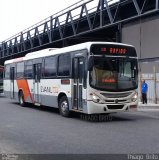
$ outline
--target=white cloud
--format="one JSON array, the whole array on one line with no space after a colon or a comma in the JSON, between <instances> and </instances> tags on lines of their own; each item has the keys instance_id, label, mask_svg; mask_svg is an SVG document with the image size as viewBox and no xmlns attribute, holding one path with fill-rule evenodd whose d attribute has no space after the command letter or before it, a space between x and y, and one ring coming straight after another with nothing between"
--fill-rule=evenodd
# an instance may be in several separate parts
<instances>
[{"instance_id":1,"label":"white cloud","mask_svg":"<svg viewBox=\"0 0 159 160\"><path fill-rule=\"evenodd\" d=\"M61 10L79 1L79 0L32 0L1 0L0 18L1 22L0 29L0 42L7 39L16 34L35 24L44 19Z\"/></svg>"},{"instance_id":2,"label":"white cloud","mask_svg":"<svg viewBox=\"0 0 159 160\"><path fill-rule=\"evenodd\" d=\"M0 42L1 42L20 32L52 15L57 12L58 12L75 3L81 1L79 0L0 0L0 18L1 22L0 27ZM98 1L100 0L94 0L90 5L88 8L92 7L91 4L100 2ZM109 0L107 1L116 2L120 0L118 0ZM83 2L89 1L87 0L83 0Z\"/></svg>"}]
</instances>

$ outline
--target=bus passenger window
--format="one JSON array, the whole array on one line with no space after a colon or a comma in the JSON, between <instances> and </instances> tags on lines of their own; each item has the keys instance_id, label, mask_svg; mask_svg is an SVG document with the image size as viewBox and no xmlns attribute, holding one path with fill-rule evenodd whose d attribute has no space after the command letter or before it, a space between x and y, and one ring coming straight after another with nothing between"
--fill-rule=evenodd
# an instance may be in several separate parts
<instances>
[{"instance_id":1,"label":"bus passenger window","mask_svg":"<svg viewBox=\"0 0 159 160\"><path fill-rule=\"evenodd\" d=\"M51 77L56 76L56 70L57 60L56 56L51 56L53 57L49 57L45 58L45 62L44 65L45 63L44 68L44 77Z\"/></svg>"},{"instance_id":2,"label":"bus passenger window","mask_svg":"<svg viewBox=\"0 0 159 160\"><path fill-rule=\"evenodd\" d=\"M28 78L33 78L33 66L32 61L27 61L25 67L26 65L25 70L25 77Z\"/></svg>"},{"instance_id":3,"label":"bus passenger window","mask_svg":"<svg viewBox=\"0 0 159 160\"><path fill-rule=\"evenodd\" d=\"M17 62L16 68L17 66L16 70L17 72L16 73L16 77L19 78L23 78L24 74L24 62L19 62L18 64Z\"/></svg>"},{"instance_id":4,"label":"bus passenger window","mask_svg":"<svg viewBox=\"0 0 159 160\"><path fill-rule=\"evenodd\" d=\"M58 66L58 76L69 76L70 74L70 66L71 62L70 59L71 59L69 54L67 54L59 56L59 60L58 63L59 61Z\"/></svg>"}]
</instances>

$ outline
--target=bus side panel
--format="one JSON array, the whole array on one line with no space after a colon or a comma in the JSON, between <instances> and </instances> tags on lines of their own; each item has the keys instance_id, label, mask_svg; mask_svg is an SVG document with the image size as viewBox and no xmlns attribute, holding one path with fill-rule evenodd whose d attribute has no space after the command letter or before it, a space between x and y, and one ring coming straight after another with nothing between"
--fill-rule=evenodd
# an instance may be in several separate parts
<instances>
[{"instance_id":1,"label":"bus side panel","mask_svg":"<svg viewBox=\"0 0 159 160\"><path fill-rule=\"evenodd\" d=\"M71 111L72 107L72 85L73 87L72 80L69 78L65 78L67 79L60 79L58 84L59 86L59 90L58 95L60 93L64 93L67 97L69 104L69 108ZM69 81L69 83L65 83L65 81Z\"/></svg>"},{"instance_id":2,"label":"bus side panel","mask_svg":"<svg viewBox=\"0 0 159 160\"><path fill-rule=\"evenodd\" d=\"M69 84L61 84L61 79L41 79L40 88L41 104L44 105L52 107L58 108L58 95L61 93L65 93L67 97L69 102L69 106L71 107L72 106L71 103L71 83Z\"/></svg>"},{"instance_id":3,"label":"bus side panel","mask_svg":"<svg viewBox=\"0 0 159 160\"><path fill-rule=\"evenodd\" d=\"M10 98L11 93L10 92L10 80L9 79L5 79L4 82L4 95L8 98Z\"/></svg>"},{"instance_id":4,"label":"bus side panel","mask_svg":"<svg viewBox=\"0 0 159 160\"><path fill-rule=\"evenodd\" d=\"M24 101L27 102L33 103L33 99L31 91L32 87L32 82L31 84L32 80L22 79L18 79L20 80L16 80L16 84L17 86L15 91L16 93L16 99L19 99L19 91L22 91L24 96Z\"/></svg>"},{"instance_id":5,"label":"bus side panel","mask_svg":"<svg viewBox=\"0 0 159 160\"><path fill-rule=\"evenodd\" d=\"M6 97L11 98L18 100L18 89L17 84L15 79L14 81L14 85L11 84L11 80L7 79L5 79L4 82L4 93ZM15 96L10 96L13 95Z\"/></svg>"},{"instance_id":6,"label":"bus side panel","mask_svg":"<svg viewBox=\"0 0 159 160\"><path fill-rule=\"evenodd\" d=\"M33 83L33 79L27 79L28 86L29 94L26 99L26 102L30 103L34 103L34 92Z\"/></svg>"},{"instance_id":7,"label":"bus side panel","mask_svg":"<svg viewBox=\"0 0 159 160\"><path fill-rule=\"evenodd\" d=\"M39 91L41 102L42 105L53 107L58 108L58 104L57 100L59 87L58 84L59 79L41 79Z\"/></svg>"}]
</instances>

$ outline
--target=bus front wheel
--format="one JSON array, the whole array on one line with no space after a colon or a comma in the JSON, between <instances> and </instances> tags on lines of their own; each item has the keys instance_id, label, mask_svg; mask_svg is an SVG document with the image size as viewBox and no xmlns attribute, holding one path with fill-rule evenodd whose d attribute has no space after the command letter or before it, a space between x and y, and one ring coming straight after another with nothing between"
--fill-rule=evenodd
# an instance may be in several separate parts
<instances>
[{"instance_id":1,"label":"bus front wheel","mask_svg":"<svg viewBox=\"0 0 159 160\"><path fill-rule=\"evenodd\" d=\"M61 115L65 117L69 117L70 116L69 105L68 100L66 96L64 96L60 98L59 105L59 110Z\"/></svg>"},{"instance_id":2,"label":"bus front wheel","mask_svg":"<svg viewBox=\"0 0 159 160\"><path fill-rule=\"evenodd\" d=\"M24 95L22 91L20 91L19 94L19 104L23 107L25 107Z\"/></svg>"}]
</instances>

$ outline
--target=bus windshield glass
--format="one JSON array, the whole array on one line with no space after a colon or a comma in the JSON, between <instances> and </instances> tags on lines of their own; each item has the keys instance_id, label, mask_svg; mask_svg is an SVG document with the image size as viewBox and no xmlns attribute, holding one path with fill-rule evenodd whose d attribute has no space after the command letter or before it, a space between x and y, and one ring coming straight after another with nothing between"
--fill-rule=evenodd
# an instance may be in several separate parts
<instances>
[{"instance_id":1,"label":"bus windshield glass","mask_svg":"<svg viewBox=\"0 0 159 160\"><path fill-rule=\"evenodd\" d=\"M133 58L119 57L100 57L94 56L94 63L92 71L90 71L90 85L94 88L102 90L113 91L124 91L132 89L136 89L138 85L138 72L137 59Z\"/></svg>"}]
</instances>

